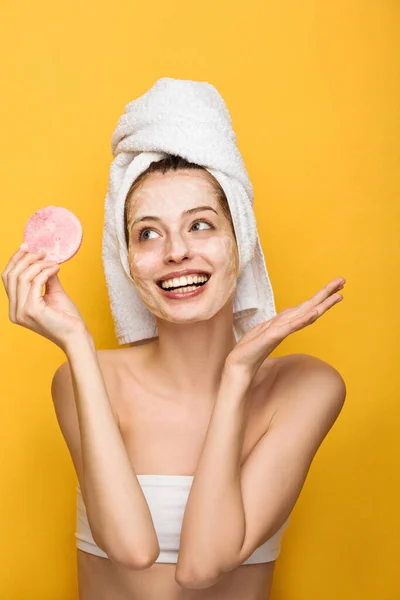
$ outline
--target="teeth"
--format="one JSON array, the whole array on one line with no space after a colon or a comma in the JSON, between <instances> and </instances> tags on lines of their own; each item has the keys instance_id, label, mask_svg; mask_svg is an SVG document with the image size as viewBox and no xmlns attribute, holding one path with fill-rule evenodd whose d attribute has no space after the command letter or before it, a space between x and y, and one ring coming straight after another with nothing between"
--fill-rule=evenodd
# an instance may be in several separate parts
<instances>
[{"instance_id":1,"label":"teeth","mask_svg":"<svg viewBox=\"0 0 400 600\"><path fill-rule=\"evenodd\" d=\"M185 287L174 289L175 293L183 293L192 291L197 289L197 286L187 286Z\"/></svg>"},{"instance_id":2,"label":"teeth","mask_svg":"<svg viewBox=\"0 0 400 600\"><path fill-rule=\"evenodd\" d=\"M180 288L188 285L206 282L208 280L208 276L204 275L193 275L186 277L183 276L179 278L175 278L167 280L161 282L161 287L165 289L166 288Z\"/></svg>"}]
</instances>

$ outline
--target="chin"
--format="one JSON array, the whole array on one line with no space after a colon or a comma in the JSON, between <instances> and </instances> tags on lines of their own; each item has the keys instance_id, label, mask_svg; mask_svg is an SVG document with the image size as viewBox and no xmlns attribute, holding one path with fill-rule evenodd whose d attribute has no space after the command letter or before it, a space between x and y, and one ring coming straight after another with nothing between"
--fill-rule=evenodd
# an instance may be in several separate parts
<instances>
[{"instance_id":1,"label":"chin","mask_svg":"<svg viewBox=\"0 0 400 600\"><path fill-rule=\"evenodd\" d=\"M200 305L194 306L183 306L183 304L173 309L169 306L165 307L155 315L159 318L172 323L181 324L187 324L200 322L209 320L216 316L221 310L223 310L232 299L233 298L228 298L223 303L206 307L206 306L201 307Z\"/></svg>"},{"instance_id":2,"label":"chin","mask_svg":"<svg viewBox=\"0 0 400 600\"><path fill-rule=\"evenodd\" d=\"M169 322L179 324L187 324L200 322L209 320L218 313L220 309L212 311L208 311L204 313L198 311L194 314L185 314L182 310L177 314L170 313L159 317Z\"/></svg>"},{"instance_id":3,"label":"chin","mask_svg":"<svg viewBox=\"0 0 400 600\"><path fill-rule=\"evenodd\" d=\"M159 319L167 322L179 324L187 324L200 322L209 320L215 316L230 302L232 302L236 287L236 279L233 284L229 285L229 289L224 289L223 298L219 297L217 302L214 294L206 296L199 296L196 298L186 300L167 300L161 299L152 294L147 295L146 301L142 296L142 299L147 307L154 316ZM206 294L212 292L209 289Z\"/></svg>"}]
</instances>

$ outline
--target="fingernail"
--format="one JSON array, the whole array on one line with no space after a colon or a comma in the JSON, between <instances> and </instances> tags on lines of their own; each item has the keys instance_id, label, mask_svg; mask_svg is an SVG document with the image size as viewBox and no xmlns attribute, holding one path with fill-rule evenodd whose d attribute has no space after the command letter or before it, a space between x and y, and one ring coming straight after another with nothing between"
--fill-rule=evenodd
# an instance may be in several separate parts
<instances>
[{"instance_id":1,"label":"fingernail","mask_svg":"<svg viewBox=\"0 0 400 600\"><path fill-rule=\"evenodd\" d=\"M28 250L28 244L25 242L24 242L20 245L20 249L26 251Z\"/></svg>"}]
</instances>

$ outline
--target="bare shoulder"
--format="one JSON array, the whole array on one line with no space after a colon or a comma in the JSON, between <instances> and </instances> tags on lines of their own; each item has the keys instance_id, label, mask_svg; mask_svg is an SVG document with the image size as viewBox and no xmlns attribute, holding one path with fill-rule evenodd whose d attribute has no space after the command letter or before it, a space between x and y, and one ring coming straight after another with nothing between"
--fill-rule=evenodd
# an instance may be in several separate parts
<instances>
[{"instance_id":1,"label":"bare shoulder","mask_svg":"<svg viewBox=\"0 0 400 600\"><path fill-rule=\"evenodd\" d=\"M107 349L97 350L97 355L98 359L102 372L105 377L110 377L115 369L123 365L126 355L126 348L117 348L115 349Z\"/></svg>"},{"instance_id":2,"label":"bare shoulder","mask_svg":"<svg viewBox=\"0 0 400 600\"><path fill-rule=\"evenodd\" d=\"M333 366L327 362L319 358L312 355L296 353L280 357L277 357L278 363L279 380L282 385L288 385L291 381L296 380L299 376L307 377L314 374L323 379L325 377L327 381L345 386L344 379L338 370Z\"/></svg>"},{"instance_id":3,"label":"bare shoulder","mask_svg":"<svg viewBox=\"0 0 400 600\"><path fill-rule=\"evenodd\" d=\"M134 367L141 363L151 344L143 344L141 345L134 345L127 347L112 349L97 350L98 358L102 368L110 370L121 369L125 367Z\"/></svg>"},{"instance_id":4,"label":"bare shoulder","mask_svg":"<svg viewBox=\"0 0 400 600\"><path fill-rule=\"evenodd\" d=\"M346 387L342 376L332 365L314 356L305 354L291 354L277 357L269 357L263 364L258 375L258 381L255 386L258 391L255 395L256 401L255 405L266 415L268 425L272 422L273 415L284 406L291 406L294 402L311 401L315 396L317 402L320 395L329 397L329 401L333 403L333 411L336 404L339 408L343 404L346 394Z\"/></svg>"},{"instance_id":5,"label":"bare shoulder","mask_svg":"<svg viewBox=\"0 0 400 600\"><path fill-rule=\"evenodd\" d=\"M59 426L71 456L79 482L82 483L83 473L80 426L72 372L67 359L56 370L51 381L51 393L56 416ZM119 406L120 388L120 380L124 378L123 371L136 362L136 352L127 352L132 349L119 348L108 350L97 350L98 361L116 423L121 431L121 423Z\"/></svg>"},{"instance_id":6,"label":"bare shoulder","mask_svg":"<svg viewBox=\"0 0 400 600\"><path fill-rule=\"evenodd\" d=\"M276 400L275 411L285 412L285 409L292 410L294 406L304 402L309 406L317 406L324 402L327 410L327 414L338 415L343 405L346 395L346 387L344 379L338 370L330 364L314 356L305 354L293 354L280 357L277 367L277 376L274 381L273 393Z\"/></svg>"},{"instance_id":7,"label":"bare shoulder","mask_svg":"<svg viewBox=\"0 0 400 600\"><path fill-rule=\"evenodd\" d=\"M53 376L51 384L51 392L57 416L61 418L67 411L76 414L73 380L69 362L66 359L56 370ZM100 368L110 401L111 406L118 425L120 423L119 418L118 410L115 399L114 389L118 374L126 360L126 349L119 349L113 349L97 350L96 352Z\"/></svg>"},{"instance_id":8,"label":"bare shoulder","mask_svg":"<svg viewBox=\"0 0 400 600\"><path fill-rule=\"evenodd\" d=\"M124 349L106 349L104 350L96 350L98 360L103 376L107 377L113 372L111 370L123 362L124 353ZM61 389L72 386L72 376L69 362L66 359L56 370L53 376L52 386Z\"/></svg>"}]
</instances>

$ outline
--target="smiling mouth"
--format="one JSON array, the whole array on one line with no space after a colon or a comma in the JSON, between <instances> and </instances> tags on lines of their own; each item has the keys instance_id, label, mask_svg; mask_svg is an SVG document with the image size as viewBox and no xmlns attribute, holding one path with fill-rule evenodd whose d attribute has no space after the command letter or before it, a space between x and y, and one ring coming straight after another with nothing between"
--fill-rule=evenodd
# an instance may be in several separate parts
<instances>
[{"instance_id":1,"label":"smiling mouth","mask_svg":"<svg viewBox=\"0 0 400 600\"><path fill-rule=\"evenodd\" d=\"M187 290L194 290L203 286L211 279L211 275L205 273L200 275L203 277L207 277L206 281L188 283L184 285L179 284L171 286L166 287L162 285L163 281L164 280L160 280L156 282L159 288L167 292L181 292Z\"/></svg>"}]
</instances>

